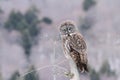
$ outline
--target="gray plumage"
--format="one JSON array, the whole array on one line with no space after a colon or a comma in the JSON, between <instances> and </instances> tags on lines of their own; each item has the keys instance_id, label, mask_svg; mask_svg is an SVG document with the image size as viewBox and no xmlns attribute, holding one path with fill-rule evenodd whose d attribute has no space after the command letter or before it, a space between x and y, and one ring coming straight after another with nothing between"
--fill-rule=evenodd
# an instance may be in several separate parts
<instances>
[{"instance_id":1,"label":"gray plumage","mask_svg":"<svg viewBox=\"0 0 120 80\"><path fill-rule=\"evenodd\" d=\"M83 36L77 31L76 27L73 22L69 21L64 22L62 25L61 23L60 29L61 37L63 41L63 46L65 55L67 59L68 59L72 58L75 63L77 67L80 72L88 72L88 67L87 63L88 63L86 50L87 48L85 41L83 38Z\"/></svg>"}]
</instances>

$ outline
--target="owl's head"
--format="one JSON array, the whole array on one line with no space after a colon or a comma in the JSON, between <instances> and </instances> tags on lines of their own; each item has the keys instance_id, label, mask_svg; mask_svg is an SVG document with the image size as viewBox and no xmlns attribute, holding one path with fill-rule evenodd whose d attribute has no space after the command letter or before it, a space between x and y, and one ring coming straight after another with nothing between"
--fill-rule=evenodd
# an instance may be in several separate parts
<instances>
[{"instance_id":1,"label":"owl's head","mask_svg":"<svg viewBox=\"0 0 120 80\"><path fill-rule=\"evenodd\" d=\"M76 30L75 24L73 22L69 21L66 21L62 23L60 27L60 31L61 35L70 35L70 34L75 32Z\"/></svg>"}]
</instances>

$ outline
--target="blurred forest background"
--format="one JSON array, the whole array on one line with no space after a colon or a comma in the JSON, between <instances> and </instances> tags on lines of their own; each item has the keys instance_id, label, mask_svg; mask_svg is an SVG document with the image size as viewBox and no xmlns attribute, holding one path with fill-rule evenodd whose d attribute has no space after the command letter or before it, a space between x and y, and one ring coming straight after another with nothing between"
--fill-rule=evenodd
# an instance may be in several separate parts
<instances>
[{"instance_id":1,"label":"blurred forest background","mask_svg":"<svg viewBox=\"0 0 120 80\"><path fill-rule=\"evenodd\" d=\"M65 59L62 48L59 32L59 26L62 21L67 20L71 20L75 21L81 34L84 36L88 46L88 57L89 61L90 71L88 74L81 74L81 80L120 80L120 39L120 0L0 0L0 80L56 80L67 80L69 79L63 76L54 74L53 67L48 67L44 68L42 67L57 64L61 62ZM64 62L58 65L62 67L68 69L69 67L68 62ZM32 72L27 74L26 75L27 72Z\"/></svg>"}]
</instances>

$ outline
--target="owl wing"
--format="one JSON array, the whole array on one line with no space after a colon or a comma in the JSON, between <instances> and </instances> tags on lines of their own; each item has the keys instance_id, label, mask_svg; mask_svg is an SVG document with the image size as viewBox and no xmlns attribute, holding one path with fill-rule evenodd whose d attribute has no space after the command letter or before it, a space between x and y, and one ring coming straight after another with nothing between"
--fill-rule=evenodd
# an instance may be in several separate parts
<instances>
[{"instance_id":1,"label":"owl wing","mask_svg":"<svg viewBox=\"0 0 120 80\"><path fill-rule=\"evenodd\" d=\"M69 43L70 51L70 55L72 59L73 59L76 64L77 68L81 71L85 71L88 72L87 61L87 56L86 51L87 47L85 42L83 38L80 34L75 34L71 36L71 39Z\"/></svg>"},{"instance_id":2,"label":"owl wing","mask_svg":"<svg viewBox=\"0 0 120 80\"><path fill-rule=\"evenodd\" d=\"M85 40L84 39L80 33L75 33L77 34L73 34L71 37L71 41L69 42L69 46L73 49L80 53L82 53L86 52L87 47L86 44Z\"/></svg>"}]
</instances>

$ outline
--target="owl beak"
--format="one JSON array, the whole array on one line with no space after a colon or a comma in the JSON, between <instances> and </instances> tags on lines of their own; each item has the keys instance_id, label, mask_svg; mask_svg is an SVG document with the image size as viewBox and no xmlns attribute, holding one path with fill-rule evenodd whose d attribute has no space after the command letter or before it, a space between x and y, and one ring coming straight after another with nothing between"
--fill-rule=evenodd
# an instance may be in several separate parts
<instances>
[{"instance_id":1,"label":"owl beak","mask_svg":"<svg viewBox=\"0 0 120 80\"><path fill-rule=\"evenodd\" d=\"M69 34L68 30L66 33L67 34Z\"/></svg>"},{"instance_id":2,"label":"owl beak","mask_svg":"<svg viewBox=\"0 0 120 80\"><path fill-rule=\"evenodd\" d=\"M67 36L70 36L69 32L66 32Z\"/></svg>"}]
</instances>

